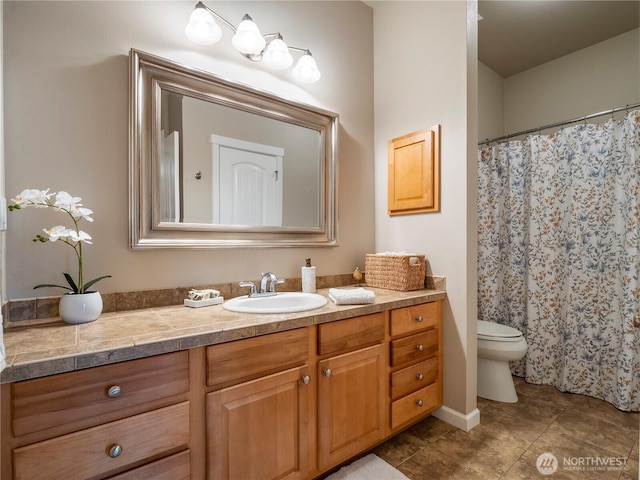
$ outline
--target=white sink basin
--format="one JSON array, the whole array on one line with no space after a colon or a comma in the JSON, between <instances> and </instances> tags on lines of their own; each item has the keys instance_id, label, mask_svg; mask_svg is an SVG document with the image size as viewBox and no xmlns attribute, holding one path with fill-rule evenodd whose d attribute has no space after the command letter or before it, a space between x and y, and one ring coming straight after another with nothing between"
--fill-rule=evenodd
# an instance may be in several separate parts
<instances>
[{"instance_id":1,"label":"white sink basin","mask_svg":"<svg viewBox=\"0 0 640 480\"><path fill-rule=\"evenodd\" d=\"M312 310L322 307L327 303L327 299L321 295L317 294L297 292L281 292L274 296L258 297L253 297L243 296L234 298L227 301L223 304L223 308L230 311L244 313L270 314L279 313L288 313Z\"/></svg>"}]
</instances>

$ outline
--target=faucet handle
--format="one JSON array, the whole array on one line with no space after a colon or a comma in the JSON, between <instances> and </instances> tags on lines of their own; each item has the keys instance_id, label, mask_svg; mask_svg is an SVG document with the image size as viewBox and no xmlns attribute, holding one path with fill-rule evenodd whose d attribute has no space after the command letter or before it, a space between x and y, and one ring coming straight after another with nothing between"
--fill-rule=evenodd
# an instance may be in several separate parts
<instances>
[{"instance_id":1,"label":"faucet handle","mask_svg":"<svg viewBox=\"0 0 640 480\"><path fill-rule=\"evenodd\" d=\"M248 281L242 281L238 283L240 287L250 287L250 291L249 296L253 296L257 293L256 289L256 285L254 282Z\"/></svg>"}]
</instances>

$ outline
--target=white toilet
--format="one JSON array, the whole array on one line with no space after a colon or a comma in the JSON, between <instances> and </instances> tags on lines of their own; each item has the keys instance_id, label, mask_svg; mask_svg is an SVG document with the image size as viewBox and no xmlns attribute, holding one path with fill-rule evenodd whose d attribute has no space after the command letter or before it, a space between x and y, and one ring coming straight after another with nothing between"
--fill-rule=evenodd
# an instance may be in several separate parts
<instances>
[{"instance_id":1,"label":"white toilet","mask_svg":"<svg viewBox=\"0 0 640 480\"><path fill-rule=\"evenodd\" d=\"M477 394L481 397L499 402L514 403L518 400L510 369L509 362L518 360L524 356L527 351L527 343L522 333L518 329L492 322L478 320L477 324L478 376Z\"/></svg>"}]
</instances>

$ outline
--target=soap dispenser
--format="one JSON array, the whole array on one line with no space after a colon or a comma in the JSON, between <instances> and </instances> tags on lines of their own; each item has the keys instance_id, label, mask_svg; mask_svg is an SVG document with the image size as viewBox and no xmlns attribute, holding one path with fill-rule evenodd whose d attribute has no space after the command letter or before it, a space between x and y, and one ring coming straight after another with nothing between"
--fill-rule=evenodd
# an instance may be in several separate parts
<instances>
[{"instance_id":1,"label":"soap dispenser","mask_svg":"<svg viewBox=\"0 0 640 480\"><path fill-rule=\"evenodd\" d=\"M306 261L306 265L301 268L302 276L302 292L307 293L316 293L316 267L311 265L311 259L307 257Z\"/></svg>"}]
</instances>

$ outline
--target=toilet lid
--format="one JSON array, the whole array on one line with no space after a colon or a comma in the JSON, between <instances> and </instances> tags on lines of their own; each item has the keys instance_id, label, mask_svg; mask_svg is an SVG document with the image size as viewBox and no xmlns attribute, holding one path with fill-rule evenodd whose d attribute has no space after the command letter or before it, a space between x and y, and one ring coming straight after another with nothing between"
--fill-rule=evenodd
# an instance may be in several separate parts
<instances>
[{"instance_id":1,"label":"toilet lid","mask_svg":"<svg viewBox=\"0 0 640 480\"><path fill-rule=\"evenodd\" d=\"M477 336L479 339L503 341L517 341L523 335L520 331L514 328L493 322L478 320L477 325Z\"/></svg>"}]
</instances>

